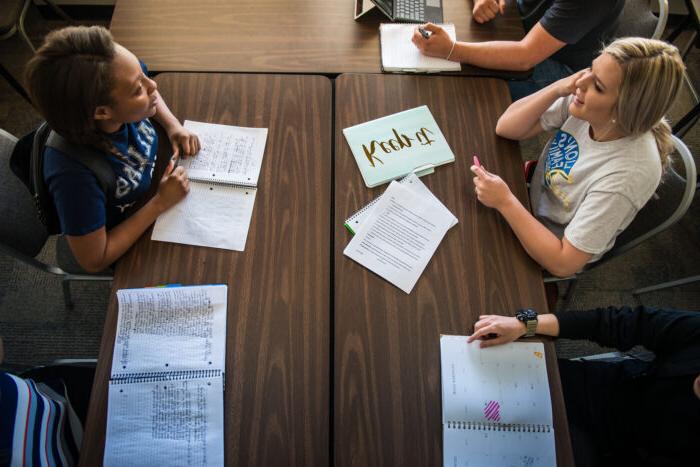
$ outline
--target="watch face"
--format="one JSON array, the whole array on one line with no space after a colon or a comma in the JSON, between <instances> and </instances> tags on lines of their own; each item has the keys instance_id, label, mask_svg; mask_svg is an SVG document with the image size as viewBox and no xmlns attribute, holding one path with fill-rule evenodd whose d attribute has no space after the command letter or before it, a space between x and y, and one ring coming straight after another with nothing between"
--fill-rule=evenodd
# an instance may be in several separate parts
<instances>
[{"instance_id":1,"label":"watch face","mask_svg":"<svg viewBox=\"0 0 700 467\"><path fill-rule=\"evenodd\" d=\"M531 309L521 309L516 312L516 318L521 321L525 322L538 319L537 318L537 312Z\"/></svg>"}]
</instances>

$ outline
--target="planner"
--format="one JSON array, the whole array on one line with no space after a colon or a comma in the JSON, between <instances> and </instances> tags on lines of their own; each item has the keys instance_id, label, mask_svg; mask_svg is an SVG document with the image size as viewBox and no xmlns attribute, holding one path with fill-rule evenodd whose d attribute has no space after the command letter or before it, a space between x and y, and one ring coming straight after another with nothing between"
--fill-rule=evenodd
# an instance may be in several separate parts
<instances>
[{"instance_id":1,"label":"planner","mask_svg":"<svg viewBox=\"0 0 700 467\"><path fill-rule=\"evenodd\" d=\"M344 226L351 234L355 235L360 229L372 212L374 207L381 198L381 194L362 208L354 213L344 221ZM398 182L417 194L433 199L439 202L435 196L425 185L416 174L412 173L398 181ZM450 228L458 223L457 217L452 216L453 220Z\"/></svg>"},{"instance_id":2,"label":"planner","mask_svg":"<svg viewBox=\"0 0 700 467\"><path fill-rule=\"evenodd\" d=\"M413 172L420 176L431 172L437 167L454 161L455 157L429 109L424 105L343 129L343 132L367 187L374 187L402 177Z\"/></svg>"},{"instance_id":3,"label":"planner","mask_svg":"<svg viewBox=\"0 0 700 467\"><path fill-rule=\"evenodd\" d=\"M233 250L244 251L252 215L268 130L264 128L248 128L191 121L187 120L183 126L198 135L201 143L201 150L196 156L180 159L180 164L187 172L190 182L190 191L183 200L158 217L152 233L152 240Z\"/></svg>"},{"instance_id":4,"label":"planner","mask_svg":"<svg viewBox=\"0 0 700 467\"><path fill-rule=\"evenodd\" d=\"M418 25L414 24L388 23L381 23L380 28L380 39L382 70L388 72L402 72L429 73L445 71L461 71L461 63L425 55L412 43L412 37ZM454 24L444 24L442 25L452 41L456 41L456 33Z\"/></svg>"},{"instance_id":5,"label":"planner","mask_svg":"<svg viewBox=\"0 0 700 467\"><path fill-rule=\"evenodd\" d=\"M208 286L177 287L118 290L117 297L119 306L117 327L109 386L107 424L104 459L104 466L166 465L171 466L224 466L223 410L227 285Z\"/></svg>"},{"instance_id":6,"label":"planner","mask_svg":"<svg viewBox=\"0 0 700 467\"><path fill-rule=\"evenodd\" d=\"M517 342L481 349L478 341L467 343L467 336L442 335L440 339L443 416L443 466L491 466L495 467L524 466L556 466L556 459L551 401L545 361L543 344L535 342Z\"/></svg>"},{"instance_id":7,"label":"planner","mask_svg":"<svg viewBox=\"0 0 700 467\"><path fill-rule=\"evenodd\" d=\"M403 184L393 181L372 210L361 229L352 239L342 253L404 291L410 293L446 233L453 224L455 217L437 198L414 192Z\"/></svg>"}]
</instances>

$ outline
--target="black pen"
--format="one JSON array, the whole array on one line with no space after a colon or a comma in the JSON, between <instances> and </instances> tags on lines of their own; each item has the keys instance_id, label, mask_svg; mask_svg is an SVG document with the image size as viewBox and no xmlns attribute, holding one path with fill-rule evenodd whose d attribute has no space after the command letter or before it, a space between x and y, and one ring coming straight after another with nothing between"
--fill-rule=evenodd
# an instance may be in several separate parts
<instances>
[{"instance_id":1,"label":"black pen","mask_svg":"<svg viewBox=\"0 0 700 467\"><path fill-rule=\"evenodd\" d=\"M418 27L418 30L423 37L424 39L428 39L430 37L430 33L425 29L422 27Z\"/></svg>"}]
</instances>

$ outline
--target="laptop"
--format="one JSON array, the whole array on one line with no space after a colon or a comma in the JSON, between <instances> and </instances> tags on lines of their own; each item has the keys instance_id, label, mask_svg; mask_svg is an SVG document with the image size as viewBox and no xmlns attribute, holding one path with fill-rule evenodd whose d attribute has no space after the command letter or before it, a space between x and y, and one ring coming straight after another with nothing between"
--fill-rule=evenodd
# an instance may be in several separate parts
<instances>
[{"instance_id":1,"label":"laptop","mask_svg":"<svg viewBox=\"0 0 700 467\"><path fill-rule=\"evenodd\" d=\"M423 23L427 22L438 23L443 23L443 17L442 0L371 0L379 9L385 15L393 21L402 22L412 22Z\"/></svg>"}]
</instances>

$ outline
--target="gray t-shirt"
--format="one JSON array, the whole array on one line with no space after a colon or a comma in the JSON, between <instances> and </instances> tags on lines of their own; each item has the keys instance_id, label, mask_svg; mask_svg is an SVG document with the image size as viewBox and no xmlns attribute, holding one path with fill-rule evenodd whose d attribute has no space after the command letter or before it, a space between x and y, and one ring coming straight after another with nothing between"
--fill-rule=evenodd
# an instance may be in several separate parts
<instances>
[{"instance_id":1,"label":"gray t-shirt","mask_svg":"<svg viewBox=\"0 0 700 467\"><path fill-rule=\"evenodd\" d=\"M613 246L615 239L630 223L636 214L653 195L661 179L662 168L656 142L651 132L633 137L627 137L607 142L599 142L592 139L589 132L589 123L569 115L568 107L573 97L569 96L557 100L540 118L541 126L547 131L559 129L542 152L531 182L530 198L534 214L541 222L560 238L565 237L575 248L592 255L590 262L596 261Z\"/></svg>"}]
</instances>

